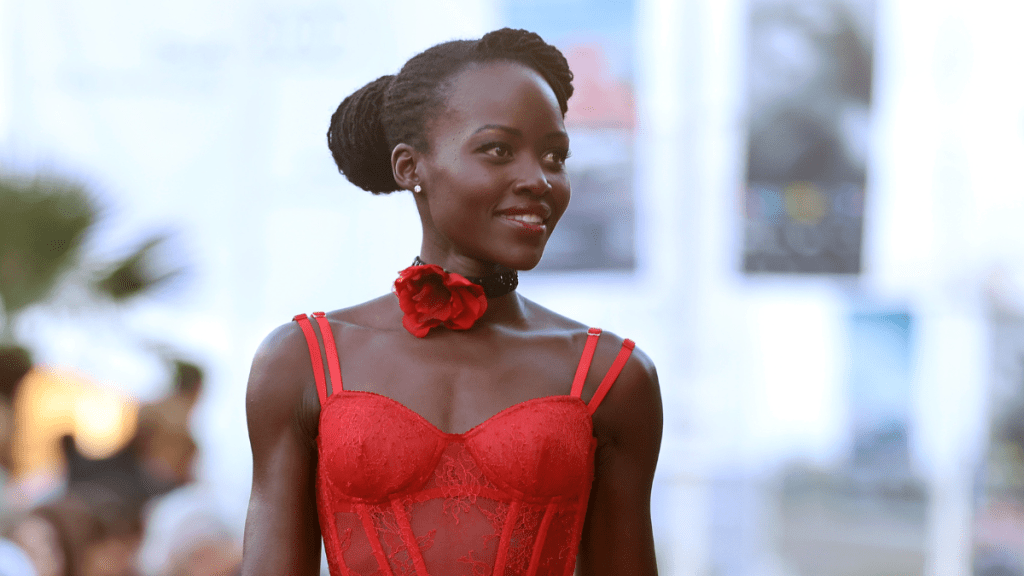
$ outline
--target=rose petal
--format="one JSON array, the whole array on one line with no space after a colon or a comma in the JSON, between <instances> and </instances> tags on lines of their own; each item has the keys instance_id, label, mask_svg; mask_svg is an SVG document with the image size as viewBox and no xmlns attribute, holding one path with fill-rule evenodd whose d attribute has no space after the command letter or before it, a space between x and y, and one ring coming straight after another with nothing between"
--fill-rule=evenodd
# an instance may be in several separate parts
<instances>
[{"instance_id":1,"label":"rose petal","mask_svg":"<svg viewBox=\"0 0 1024 576\"><path fill-rule=\"evenodd\" d=\"M422 338L426 336L430 329L438 325L439 324L419 323L409 316L405 316L403 319L403 326L412 334L417 337Z\"/></svg>"},{"instance_id":2,"label":"rose petal","mask_svg":"<svg viewBox=\"0 0 1024 576\"><path fill-rule=\"evenodd\" d=\"M433 327L443 325L452 329L463 330L470 328L487 309L487 301L482 288L459 274L447 273L437 265L421 265L407 268L399 273L399 277L394 283L393 288L403 312L403 326L416 337L425 337Z\"/></svg>"}]
</instances>

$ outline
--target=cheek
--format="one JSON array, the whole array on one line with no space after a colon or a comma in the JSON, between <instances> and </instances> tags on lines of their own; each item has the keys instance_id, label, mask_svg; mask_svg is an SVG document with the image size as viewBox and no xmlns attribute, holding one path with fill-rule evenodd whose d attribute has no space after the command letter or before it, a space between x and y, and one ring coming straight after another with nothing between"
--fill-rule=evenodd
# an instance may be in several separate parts
<instances>
[{"instance_id":1,"label":"cheek","mask_svg":"<svg viewBox=\"0 0 1024 576\"><path fill-rule=\"evenodd\" d=\"M492 172L472 166L458 166L458 170L445 171L438 173L438 177L435 181L435 193L432 199L436 206L449 215L477 213L490 214L500 199L500 191L504 187Z\"/></svg>"},{"instance_id":2,"label":"cheek","mask_svg":"<svg viewBox=\"0 0 1024 576\"><path fill-rule=\"evenodd\" d=\"M486 192L487 188L475 182L463 180L458 182L450 182L448 186L441 191L436 191L430 202L430 211L433 222L443 233L456 237L463 237L481 234L480 229L488 224L488 219L493 209L493 199Z\"/></svg>"},{"instance_id":3,"label":"cheek","mask_svg":"<svg viewBox=\"0 0 1024 576\"><path fill-rule=\"evenodd\" d=\"M570 202L571 196L571 187L567 175L559 185L553 185L551 196L552 208L556 215L560 218L566 210Z\"/></svg>"}]
</instances>

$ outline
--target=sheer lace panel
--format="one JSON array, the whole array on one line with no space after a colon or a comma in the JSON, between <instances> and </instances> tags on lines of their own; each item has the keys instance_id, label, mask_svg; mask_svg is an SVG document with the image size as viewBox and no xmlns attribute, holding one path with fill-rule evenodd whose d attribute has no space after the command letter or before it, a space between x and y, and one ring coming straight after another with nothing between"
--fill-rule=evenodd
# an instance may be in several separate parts
<instances>
[{"instance_id":1,"label":"sheer lace panel","mask_svg":"<svg viewBox=\"0 0 1024 576\"><path fill-rule=\"evenodd\" d=\"M552 426L553 437L574 430L587 441L577 469L565 476L581 481L561 484L572 489L560 494L530 495L505 486L516 482L495 482L483 471L471 446L476 438L445 434L443 446L429 473L420 483L383 479L384 484L408 486L406 490L372 501L352 494L366 495L372 492L334 473L348 466L335 467L339 454L328 446L333 444L321 439L322 460L318 477L321 519L332 574L357 576L384 575L447 576L534 575L571 575L590 483L594 444L589 427ZM589 423L584 403L575 402L576 418ZM404 471L414 478L419 475L400 464L391 469ZM512 433L506 438L517 443L525 441ZM513 449L507 453L513 458L522 457ZM564 439L551 448L564 449ZM541 434L539 443L544 445L546 435ZM331 422L334 412L322 420ZM336 414L348 414L349 410L338 410ZM544 409L534 415L549 415ZM537 473L532 466L526 473Z\"/></svg>"}]
</instances>

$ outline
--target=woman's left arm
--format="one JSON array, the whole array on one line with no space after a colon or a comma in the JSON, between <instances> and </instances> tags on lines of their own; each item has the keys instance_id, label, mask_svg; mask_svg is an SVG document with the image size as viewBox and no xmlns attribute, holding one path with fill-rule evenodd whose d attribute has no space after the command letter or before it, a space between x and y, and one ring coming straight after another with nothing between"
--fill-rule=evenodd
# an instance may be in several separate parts
<instances>
[{"instance_id":1,"label":"woman's left arm","mask_svg":"<svg viewBox=\"0 0 1024 576\"><path fill-rule=\"evenodd\" d=\"M594 415L595 432L599 442L595 465L595 475L584 525L578 565L581 576L626 575L646 576L657 575L657 570L650 511L652 485L661 442L663 415L657 374L653 364L639 349L635 349L629 361Z\"/></svg>"}]
</instances>

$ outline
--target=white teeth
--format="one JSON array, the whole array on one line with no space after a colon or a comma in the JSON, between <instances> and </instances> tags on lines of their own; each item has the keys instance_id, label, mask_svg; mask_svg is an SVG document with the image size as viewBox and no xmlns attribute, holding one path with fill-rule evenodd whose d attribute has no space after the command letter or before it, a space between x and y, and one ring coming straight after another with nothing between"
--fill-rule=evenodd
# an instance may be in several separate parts
<instances>
[{"instance_id":1,"label":"white teeth","mask_svg":"<svg viewBox=\"0 0 1024 576\"><path fill-rule=\"evenodd\" d=\"M519 214L515 215L507 215L506 217L510 219L532 224L539 224L543 222L543 220L540 216L532 214Z\"/></svg>"}]
</instances>

